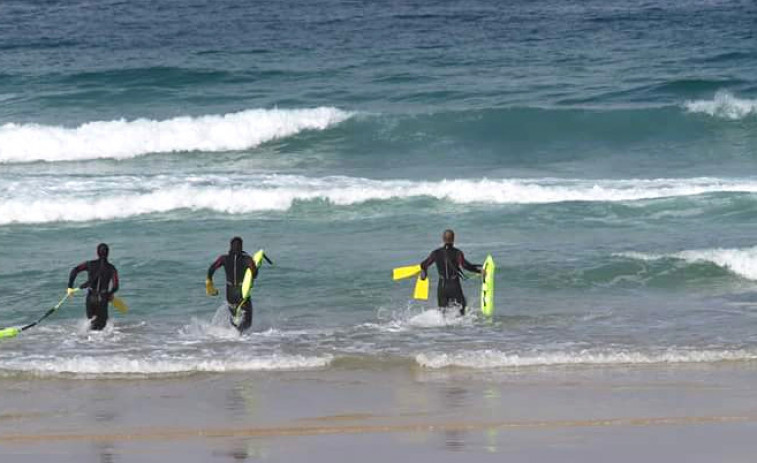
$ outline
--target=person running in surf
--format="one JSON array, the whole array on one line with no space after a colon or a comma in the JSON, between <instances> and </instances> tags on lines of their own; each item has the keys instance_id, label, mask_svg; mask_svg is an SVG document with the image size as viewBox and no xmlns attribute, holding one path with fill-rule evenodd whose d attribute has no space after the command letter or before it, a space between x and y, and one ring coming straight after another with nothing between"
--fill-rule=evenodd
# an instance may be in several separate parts
<instances>
[{"instance_id":1,"label":"person running in surf","mask_svg":"<svg viewBox=\"0 0 757 463\"><path fill-rule=\"evenodd\" d=\"M465 314L466 306L466 300L462 289L461 280L463 276L462 269L476 273L482 273L482 266L472 264L466 260L463 252L454 247L455 234L453 230L448 229L443 232L443 246L431 252L429 256L421 263L421 279L426 280L428 267L435 263L439 274L439 280L437 292L439 309L445 309L451 305L459 307L461 316Z\"/></svg>"},{"instance_id":2,"label":"person running in surf","mask_svg":"<svg viewBox=\"0 0 757 463\"><path fill-rule=\"evenodd\" d=\"M69 297L75 292L74 285L76 278L80 272L87 270L87 281L79 287L88 289L86 300L86 315L90 322L91 330L99 331L105 327L108 320L108 305L119 288L119 281L117 269L108 261L109 249L108 244L100 243L97 247L97 259L83 262L71 270L68 283L67 292Z\"/></svg>"},{"instance_id":3,"label":"person running in surf","mask_svg":"<svg viewBox=\"0 0 757 463\"><path fill-rule=\"evenodd\" d=\"M243 240L239 236L231 239L229 253L218 257L209 267L206 280L206 293L210 296L216 296L220 293L213 285L213 276L216 270L223 266L226 274L226 298L230 314L230 322L241 333L250 328L252 324L252 304L249 298L243 301L242 284L246 270L251 269L253 279L257 278L258 270L251 256L243 251ZM238 306L241 310L241 320L235 320Z\"/></svg>"}]
</instances>

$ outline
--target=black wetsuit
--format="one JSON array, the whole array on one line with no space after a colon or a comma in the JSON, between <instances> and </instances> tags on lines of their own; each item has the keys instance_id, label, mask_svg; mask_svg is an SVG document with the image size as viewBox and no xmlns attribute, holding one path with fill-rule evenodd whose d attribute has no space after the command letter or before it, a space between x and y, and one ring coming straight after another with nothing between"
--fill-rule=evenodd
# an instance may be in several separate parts
<instances>
[{"instance_id":1,"label":"black wetsuit","mask_svg":"<svg viewBox=\"0 0 757 463\"><path fill-rule=\"evenodd\" d=\"M481 273L481 266L469 263L465 258L463 252L451 245L446 245L433 251L420 265L424 272L435 262L439 273L439 280L437 292L439 308L444 308L454 305L460 306L460 313L464 315L466 306L466 300L463 293L461 283L461 279L463 275L461 268L476 273Z\"/></svg>"},{"instance_id":2,"label":"black wetsuit","mask_svg":"<svg viewBox=\"0 0 757 463\"><path fill-rule=\"evenodd\" d=\"M251 256L244 252L239 253L231 253L219 256L208 269L207 278L212 280L214 274L217 269L223 266L226 274L226 297L231 315L231 322L241 333L252 326L252 312L253 308L250 298L241 307L243 314L242 319L237 326L234 322L235 312L236 308L242 300L242 284L245 272L248 268L252 270L253 279L257 278L257 268Z\"/></svg>"},{"instance_id":3,"label":"black wetsuit","mask_svg":"<svg viewBox=\"0 0 757 463\"><path fill-rule=\"evenodd\" d=\"M92 330L102 330L106 325L108 318L108 305L119 288L118 272L114 266L108 262L106 258L83 262L71 270L68 283L68 288L73 288L74 283L76 278L79 273L86 270L88 275L87 281L79 287L83 289L87 287L88 291L86 301L86 314L90 321L90 326Z\"/></svg>"}]
</instances>

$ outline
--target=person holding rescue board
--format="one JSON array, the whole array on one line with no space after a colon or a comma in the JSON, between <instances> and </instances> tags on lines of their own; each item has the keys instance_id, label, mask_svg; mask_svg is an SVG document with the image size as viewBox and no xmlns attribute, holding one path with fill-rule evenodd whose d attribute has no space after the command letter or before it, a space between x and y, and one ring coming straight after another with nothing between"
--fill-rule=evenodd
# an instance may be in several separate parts
<instances>
[{"instance_id":1,"label":"person holding rescue board","mask_svg":"<svg viewBox=\"0 0 757 463\"><path fill-rule=\"evenodd\" d=\"M263 259L272 265L272 263L261 249L252 257L244 251L242 238L237 236L231 239L229 253L218 257L209 267L206 280L206 295L211 296L216 296L220 293L213 284L213 276L216 270L223 266L226 274L226 298L230 314L230 322L241 334L252 326L253 307L250 297L253 286Z\"/></svg>"},{"instance_id":2,"label":"person holding rescue board","mask_svg":"<svg viewBox=\"0 0 757 463\"><path fill-rule=\"evenodd\" d=\"M484 265L475 265L467 261L463 252L454 246L455 234L453 230L448 229L443 232L443 246L431 252L429 256L418 265L396 268L393 272L393 279L398 280L419 275L414 292L414 299L428 300L428 268L435 263L439 276L437 295L438 306L442 311L451 306L459 308L460 315L464 315L467 307L467 302L462 290L461 279L465 278L463 270L482 275L481 304L482 313L489 318L493 315L494 293L494 260L488 255Z\"/></svg>"}]
</instances>

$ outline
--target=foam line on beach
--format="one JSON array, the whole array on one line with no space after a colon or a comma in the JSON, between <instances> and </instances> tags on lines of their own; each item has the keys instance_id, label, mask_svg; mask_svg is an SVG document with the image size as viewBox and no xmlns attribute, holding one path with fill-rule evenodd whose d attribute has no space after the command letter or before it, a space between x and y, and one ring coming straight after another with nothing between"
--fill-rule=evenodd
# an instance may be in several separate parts
<instances>
[{"instance_id":1,"label":"foam line on beach","mask_svg":"<svg viewBox=\"0 0 757 463\"><path fill-rule=\"evenodd\" d=\"M95 121L72 127L31 124L6 123L0 127L0 163L13 163L43 161L67 161L101 159L125 159L147 154L201 151L212 152L250 149L269 141L294 135L306 130L323 130L348 119L352 114L332 107L319 107L310 109L253 109L220 115L188 116L162 120L143 119L129 120Z\"/></svg>"},{"instance_id":2,"label":"foam line on beach","mask_svg":"<svg viewBox=\"0 0 757 463\"><path fill-rule=\"evenodd\" d=\"M87 377L116 376L133 376L187 374L205 372L234 372L257 371L296 370L314 369L328 366L332 360L331 356L312 357L297 355L269 355L268 356L215 359L171 358L134 358L123 356L102 357L82 356L63 358L58 357L26 359L9 359L0 361L0 371L13 374L23 373L40 376L70 375Z\"/></svg>"},{"instance_id":3,"label":"foam line on beach","mask_svg":"<svg viewBox=\"0 0 757 463\"><path fill-rule=\"evenodd\" d=\"M573 352L512 353L495 350L473 351L464 351L451 353L431 352L418 354L415 358L417 363L424 368L435 369L454 367L477 369L552 366L588 365L642 365L665 364L710 363L729 361L750 361L757 360L757 351L740 349L730 350L700 350L670 349L660 352L649 353L632 351L596 349Z\"/></svg>"}]
</instances>

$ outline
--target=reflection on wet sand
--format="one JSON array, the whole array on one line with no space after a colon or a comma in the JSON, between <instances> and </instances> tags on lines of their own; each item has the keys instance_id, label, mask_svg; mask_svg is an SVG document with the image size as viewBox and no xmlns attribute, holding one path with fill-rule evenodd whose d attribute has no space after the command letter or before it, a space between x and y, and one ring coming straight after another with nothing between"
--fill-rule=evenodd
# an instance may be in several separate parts
<instances>
[{"instance_id":1,"label":"reflection on wet sand","mask_svg":"<svg viewBox=\"0 0 757 463\"><path fill-rule=\"evenodd\" d=\"M95 442L94 447L95 452L99 457L99 463L115 463L117 462L116 458L117 452L113 443L106 441L101 442Z\"/></svg>"},{"instance_id":2,"label":"reflection on wet sand","mask_svg":"<svg viewBox=\"0 0 757 463\"><path fill-rule=\"evenodd\" d=\"M228 446L228 450L218 450L213 452L213 456L226 458L232 462L240 462L256 460L265 460L269 458L270 454L268 449L264 442L258 439L243 440L233 439Z\"/></svg>"}]
</instances>

